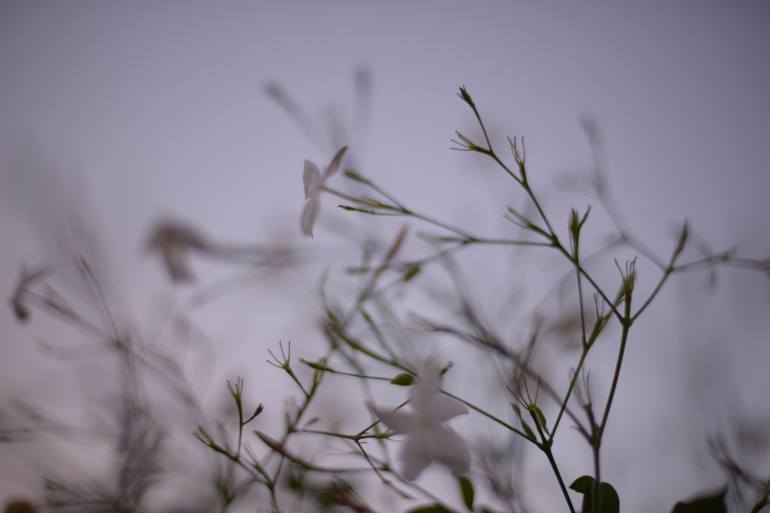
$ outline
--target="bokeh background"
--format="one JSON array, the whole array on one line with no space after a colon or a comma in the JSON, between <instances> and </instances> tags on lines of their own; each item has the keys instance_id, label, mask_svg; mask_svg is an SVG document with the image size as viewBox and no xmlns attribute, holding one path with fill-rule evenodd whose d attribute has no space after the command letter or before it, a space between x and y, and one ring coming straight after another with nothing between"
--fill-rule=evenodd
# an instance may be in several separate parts
<instances>
[{"instance_id":1,"label":"bokeh background","mask_svg":"<svg viewBox=\"0 0 770 513\"><path fill-rule=\"evenodd\" d=\"M421 210L489 235L511 235L504 208L524 201L505 176L472 155L448 151L454 128L474 135L473 117L455 96L458 85L466 84L500 143L505 135L526 135L531 179L556 218L565 220L570 206L583 208L592 200L565 189L565 177L587 172L593 161L579 119L592 118L602 130L610 188L634 232L665 255L673 243L676 228L686 217L699 238L717 250L735 246L748 258L770 257L768 146L770 142L770 7L764 2L529 3L525 2L34 2L3 0L0 13L0 289L10 296L22 265L52 265L61 286L88 303L71 259L85 253L97 269L115 310L134 329L161 340L170 305L193 304L197 292L234 274L227 266L195 262L202 279L195 289L174 287L144 243L157 220L178 217L223 241L291 245L310 263L279 273L258 270L237 281L243 285L188 311L201 338L180 360L200 401L211 413L222 401L224 380L242 373L255 400L280 409L290 390L284 377L265 364L266 348L293 339L295 352L317 353L318 277L324 269L354 261L356 242L366 238L359 218L349 224L327 199L313 240L300 236L302 160L329 161L336 143L351 145L357 167ZM708 452L707 438L744 424L769 430L770 280L760 274L724 268L713 285L707 272L675 278L641 323L631 345L606 448L604 472L635 511L667 511L676 500L725 481ZM7 308L0 313L0 429L13 430L29 421L13 406L21 399L65 425L83 425L101 408L100 388L110 384L110 366L102 360L64 361L41 350L44 344L78 344L78 335L51 321L21 327ZM63 443L60 434L42 430L23 440L0 444L0 498L39 495L43 475L96 475L110 464L104 449L82 432ZM548 277L550 261L504 259L486 266L475 256L467 260L475 296L483 303L502 296L499 276ZM560 498L546 467L532 462L526 484L537 490L532 505L558 508ZM275 100L277 87L304 107L316 128L298 125ZM575 476L589 469L586 450L565 441L562 464ZM595 240L611 230L607 216L595 207ZM538 297L549 286L531 278L524 291ZM593 363L599 384L612 348ZM198 450L194 440L179 436L178 452ZM753 452L760 466L769 473L767 453ZM470 433L478 419L465 418L457 426ZM642 266L642 279L654 280L654 268ZM180 416L182 436L196 428ZM374 220L374 224L394 231L399 223Z\"/></svg>"}]
</instances>

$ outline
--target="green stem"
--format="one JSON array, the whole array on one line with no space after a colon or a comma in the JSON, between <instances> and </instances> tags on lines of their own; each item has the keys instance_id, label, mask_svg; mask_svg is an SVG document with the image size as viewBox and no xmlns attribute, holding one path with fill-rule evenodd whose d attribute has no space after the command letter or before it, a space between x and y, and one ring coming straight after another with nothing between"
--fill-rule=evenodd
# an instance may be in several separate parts
<instances>
[{"instance_id":1,"label":"green stem","mask_svg":"<svg viewBox=\"0 0 770 513\"><path fill-rule=\"evenodd\" d=\"M566 410L568 402L571 396L588 352L588 347L584 347L574 373L570 382L565 396L560 405L559 411L558 413L551 432L550 440L552 441L561 420Z\"/></svg>"},{"instance_id":2,"label":"green stem","mask_svg":"<svg viewBox=\"0 0 770 513\"><path fill-rule=\"evenodd\" d=\"M441 388L440 392L459 401L469 408L486 417L528 440L530 440L525 433L499 418L468 401L460 397L442 389Z\"/></svg>"},{"instance_id":3,"label":"green stem","mask_svg":"<svg viewBox=\"0 0 770 513\"><path fill-rule=\"evenodd\" d=\"M303 433L314 434L346 439L356 442L363 439L376 439L389 438L389 435L383 434L369 434L361 433L350 435L352 434L346 434L321 430L307 429L301 429L296 432Z\"/></svg>"},{"instance_id":4,"label":"green stem","mask_svg":"<svg viewBox=\"0 0 770 513\"><path fill-rule=\"evenodd\" d=\"M614 371L609 394L599 426L599 437L603 436L604 431L612 404L616 392L628 338L629 332L632 322L628 316L622 323L622 331L619 351ZM630 315L630 300L628 297L625 302L626 306L626 314Z\"/></svg>"},{"instance_id":5,"label":"green stem","mask_svg":"<svg viewBox=\"0 0 770 513\"><path fill-rule=\"evenodd\" d=\"M562 492L567 503L571 513L576 513L565 483L554 457L550 440L543 431L539 420L530 409L530 414L540 437L541 441L538 445L545 454L553 471Z\"/></svg>"},{"instance_id":6,"label":"green stem","mask_svg":"<svg viewBox=\"0 0 770 513\"><path fill-rule=\"evenodd\" d=\"M654 289L641 306L631 318L630 321L635 321L648 307L654 299L658 294L669 277L673 271L671 266L667 267L656 285Z\"/></svg>"}]
</instances>

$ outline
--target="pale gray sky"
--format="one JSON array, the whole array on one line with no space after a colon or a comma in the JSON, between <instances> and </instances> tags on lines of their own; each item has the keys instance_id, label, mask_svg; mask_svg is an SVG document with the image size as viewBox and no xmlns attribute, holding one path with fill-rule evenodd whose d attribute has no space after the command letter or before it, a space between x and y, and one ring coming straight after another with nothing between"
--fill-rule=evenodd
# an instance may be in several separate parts
<instances>
[{"instance_id":1,"label":"pale gray sky","mask_svg":"<svg viewBox=\"0 0 770 513\"><path fill-rule=\"evenodd\" d=\"M353 71L364 67L373 73L373 98L364 145L354 146L362 169L408 201L458 224L498 235L511 228L501 219L505 206L521 199L506 178L472 156L448 151L454 128L473 132L472 118L454 94L465 83L497 134L526 135L532 179L559 220L588 200L554 190L555 178L590 165L590 154L577 118L591 115L603 130L612 186L631 226L663 254L670 247L672 227L687 217L699 234L717 249L737 245L747 257L769 257L770 125L770 7L764 2L482 2L76 2L3 0L0 9L0 291L10 291L22 262L44 262L62 248L64 218L80 217L95 230L122 306L139 320L149 317L154 299L168 290L158 264L141 250L151 224L163 215L178 215L227 240L255 241L291 240L311 252L333 238L334 217L345 216L326 201L314 241L301 240L297 221L303 201L300 176L304 158L326 163L332 153L311 143L264 93L265 84L278 81L319 120L332 111L352 116ZM665 510L680 496L719 482L713 467L698 477L660 432L692 430L692 447L700 451L719 414L709 419L708 400L688 408L682 405L694 396L713 394L715 411L738 395L748 409L757 406L768 383L760 363L770 361L769 286L756 275L722 272L719 289L710 296L703 275L684 278L669 288L635 340L611 438L619 455L607 458L606 471L616 473L621 496L644 511ZM210 313L211 334L231 340L250 334L230 359L264 367L264 347L312 333L313 296L268 298L255 292L253 306L234 314ZM35 369L59 369L38 353L33 343L41 332L19 330L7 310L0 311L0 398L4 401L24 391L46 393ZM732 391L670 388L685 375L693 352L752 376ZM31 473L0 479L0 495L27 489ZM285 279L293 292L310 291L316 271ZM681 476L676 489L655 469L665 466ZM25 459L19 450L0 446L2 461ZM640 470L619 449L648 455ZM597 237L609 225L597 208ZM704 416L684 425L677 412ZM221 356L222 372L234 363Z\"/></svg>"}]
</instances>

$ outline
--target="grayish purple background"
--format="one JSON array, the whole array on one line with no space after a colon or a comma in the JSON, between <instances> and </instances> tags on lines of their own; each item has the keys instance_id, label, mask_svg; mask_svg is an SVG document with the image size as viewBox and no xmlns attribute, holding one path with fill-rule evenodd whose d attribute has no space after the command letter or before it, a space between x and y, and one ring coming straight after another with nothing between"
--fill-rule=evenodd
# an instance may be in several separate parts
<instances>
[{"instance_id":1,"label":"grayish purple background","mask_svg":"<svg viewBox=\"0 0 770 513\"><path fill-rule=\"evenodd\" d=\"M557 219L565 219L570 206L583 208L589 200L554 188L559 176L589 168L591 157L577 118L591 115L604 132L611 186L633 230L663 254L671 247L673 227L687 217L698 234L718 249L737 245L745 257L770 257L770 160L770 8L766 2L288 2L42 2L1 0L0 19L0 291L10 294L22 262L33 264L72 256L70 221L76 217L92 228L111 283L123 309L136 319L151 319L154 301L171 293L165 275L141 247L153 222L167 214L184 218L225 240L298 242L308 252L332 238L331 219L346 215L326 200L314 240L302 240L297 221L303 202L300 178L303 158L325 163L332 153L314 146L264 93L264 85L276 80L321 120L333 111L351 117L353 72L359 68L371 69L374 91L368 127L356 149L362 170L423 210L494 236L512 233L501 217L505 206L522 200L509 180L474 156L448 151L454 128L474 134L471 116L454 94L465 83L496 134L526 135L531 177ZM770 360L770 283L759 274L725 270L712 294L702 273L676 280L641 324L632 345L606 449L605 472L636 511L666 511L678 498L721 483L721 474L708 457L704 440L735 412L769 422L767 365ZM313 271L272 281L269 296L257 290L238 299L241 310L202 312L202 321L224 350L212 350L218 363L201 387L211 400L234 367L256 381L277 382L264 363L264 349L279 340L313 337ZM61 385L67 373L36 350L36 338L56 338L56 328L19 329L7 308L0 312L0 401L23 396L48 408L78 411L68 403L81 385ZM51 445L43 450L29 445L0 445L0 497L37 490L39 472L78 466ZM547 468L534 465L530 481L554 493L542 504L560 505ZM577 476L588 451L566 447L563 465ZM610 226L597 207L597 237ZM272 390L275 399L259 399L281 406L280 390ZM279 295L281 283L295 292Z\"/></svg>"}]
</instances>

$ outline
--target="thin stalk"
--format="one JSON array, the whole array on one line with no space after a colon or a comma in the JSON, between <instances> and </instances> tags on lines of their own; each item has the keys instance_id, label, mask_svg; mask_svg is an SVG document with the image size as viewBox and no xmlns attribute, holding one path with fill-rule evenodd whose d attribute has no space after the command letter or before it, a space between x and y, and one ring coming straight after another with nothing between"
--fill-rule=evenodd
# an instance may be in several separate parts
<instances>
[{"instance_id":1,"label":"thin stalk","mask_svg":"<svg viewBox=\"0 0 770 513\"><path fill-rule=\"evenodd\" d=\"M567 503L571 513L576 513L567 488L553 454L551 444L543 431L539 421L536 417L533 412L530 412L536 428L541 439L541 443L538 445L545 454L553 471L563 495Z\"/></svg>"},{"instance_id":2,"label":"thin stalk","mask_svg":"<svg viewBox=\"0 0 770 513\"><path fill-rule=\"evenodd\" d=\"M551 431L551 435L549 440L553 440L557 429L562 418L567 408L567 404L572 394L579 375L588 353L588 348L584 347L572 378L570 381L566 394L560 405L559 411Z\"/></svg>"},{"instance_id":3,"label":"thin stalk","mask_svg":"<svg viewBox=\"0 0 770 513\"><path fill-rule=\"evenodd\" d=\"M603 435L609 414L616 391L628 338L629 331L632 323L631 318L627 317L622 324L622 331L619 351L614 371L609 394L599 426L599 437ZM630 316L630 299L627 298L625 302L626 306L626 315Z\"/></svg>"},{"instance_id":4,"label":"thin stalk","mask_svg":"<svg viewBox=\"0 0 770 513\"><path fill-rule=\"evenodd\" d=\"M441 388L440 392L459 401L471 409L497 423L528 440L530 440L525 433L499 418L468 401L460 397L442 389Z\"/></svg>"}]
</instances>

